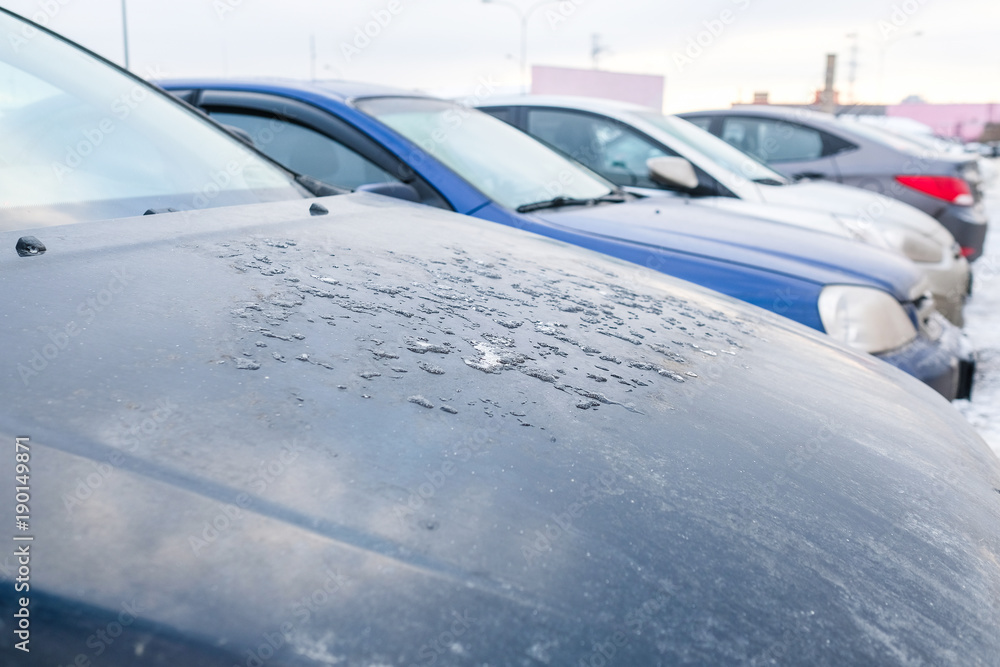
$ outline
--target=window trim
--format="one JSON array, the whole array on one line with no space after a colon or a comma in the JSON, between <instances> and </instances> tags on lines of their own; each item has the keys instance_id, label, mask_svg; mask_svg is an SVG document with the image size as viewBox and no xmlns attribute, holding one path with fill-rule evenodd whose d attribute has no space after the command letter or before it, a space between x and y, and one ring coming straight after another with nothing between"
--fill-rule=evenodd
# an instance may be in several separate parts
<instances>
[{"instance_id":1,"label":"window trim","mask_svg":"<svg viewBox=\"0 0 1000 667\"><path fill-rule=\"evenodd\" d=\"M625 132L629 132L668 155L683 157L674 150L644 132L621 120L594 111L557 106L548 106L519 105L509 107L520 110L517 117L519 123L516 127L552 149L578 163L575 158L566 154L563 150L528 132L528 119L532 111L551 111L571 113L589 117L615 125ZM669 192L676 192L697 197L705 197L712 196L738 198L736 194L699 166L691 163L699 180L699 185L694 191L658 187L645 189L657 189ZM610 180L607 176L600 174L605 180ZM642 187L640 186L619 186L623 187ZM588 170L592 170L584 164Z\"/></svg>"},{"instance_id":2,"label":"window trim","mask_svg":"<svg viewBox=\"0 0 1000 667\"><path fill-rule=\"evenodd\" d=\"M234 91L215 89L198 89L191 97L191 103L206 113L233 113L266 116L297 125L316 132L353 151L376 166L417 189L423 204L451 211L456 210L444 195L396 156L351 124L328 111L308 103L272 94L249 91Z\"/></svg>"},{"instance_id":3,"label":"window trim","mask_svg":"<svg viewBox=\"0 0 1000 667\"><path fill-rule=\"evenodd\" d=\"M726 121L735 119L781 124L817 133L820 140L820 156L812 158L796 158L777 161L773 160L766 161L765 164L786 164L819 161L859 149L858 145L822 129L795 121L777 117L757 115L735 114L725 114L713 118L713 125L718 121L717 132L713 131L719 138L723 138ZM836 143L842 144L838 150L833 147Z\"/></svg>"}]
</instances>

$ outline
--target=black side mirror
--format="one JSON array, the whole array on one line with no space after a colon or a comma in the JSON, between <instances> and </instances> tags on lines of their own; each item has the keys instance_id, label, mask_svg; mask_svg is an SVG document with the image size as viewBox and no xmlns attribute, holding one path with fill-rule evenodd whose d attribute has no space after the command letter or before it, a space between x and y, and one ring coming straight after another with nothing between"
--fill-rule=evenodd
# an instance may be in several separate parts
<instances>
[{"instance_id":1,"label":"black side mirror","mask_svg":"<svg viewBox=\"0 0 1000 667\"><path fill-rule=\"evenodd\" d=\"M222 124L222 127L230 134L244 143L252 147L256 148L255 144L250 134L241 128L226 124Z\"/></svg>"},{"instance_id":2,"label":"black side mirror","mask_svg":"<svg viewBox=\"0 0 1000 667\"><path fill-rule=\"evenodd\" d=\"M382 182L362 185L356 188L356 192L369 192L416 203L420 203L420 196L417 190L412 186L408 184L397 182Z\"/></svg>"},{"instance_id":3,"label":"black side mirror","mask_svg":"<svg viewBox=\"0 0 1000 667\"><path fill-rule=\"evenodd\" d=\"M807 180L824 180L828 177L826 174L819 172L801 172L793 175L792 179L796 181Z\"/></svg>"}]
</instances>

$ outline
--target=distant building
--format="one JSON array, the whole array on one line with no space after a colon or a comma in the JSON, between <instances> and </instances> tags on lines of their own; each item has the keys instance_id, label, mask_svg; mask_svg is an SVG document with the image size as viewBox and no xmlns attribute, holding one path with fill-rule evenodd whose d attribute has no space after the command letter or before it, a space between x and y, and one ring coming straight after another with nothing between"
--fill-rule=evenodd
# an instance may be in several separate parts
<instances>
[{"instance_id":1,"label":"distant building","mask_svg":"<svg viewBox=\"0 0 1000 667\"><path fill-rule=\"evenodd\" d=\"M779 104L785 107L798 107L838 114L873 115L906 118L918 121L932 128L937 136L965 141L992 141L1000 126L1000 103L968 104L928 104L918 95L909 95L901 104L891 105L853 104L845 105L839 103L839 92L834 87L836 55L827 54L825 87L817 92L812 104ZM768 91L759 91L754 93L753 105L770 105ZM742 106L741 101L732 106Z\"/></svg>"},{"instance_id":2,"label":"distant building","mask_svg":"<svg viewBox=\"0 0 1000 667\"><path fill-rule=\"evenodd\" d=\"M987 136L983 136L988 127L1000 127L1000 103L938 104L911 101L913 102L891 105L855 104L851 105L835 104L833 112L839 115L865 115L886 116L913 119L931 127L936 136L958 139L964 142L995 140L992 135L998 131L992 128ZM823 91L817 91L816 99L810 104L782 104L778 106L804 108L819 111L823 110L822 97ZM753 104L769 104L767 92L756 92ZM733 103L734 107L741 106L746 103Z\"/></svg>"},{"instance_id":3,"label":"distant building","mask_svg":"<svg viewBox=\"0 0 1000 667\"><path fill-rule=\"evenodd\" d=\"M944 137L960 139L964 142L981 140L988 125L992 123L1000 123L1000 104L994 103L972 104L923 104L904 104L888 106L885 115L909 118L926 124L933 128L935 134Z\"/></svg>"},{"instance_id":4,"label":"distant building","mask_svg":"<svg viewBox=\"0 0 1000 667\"><path fill-rule=\"evenodd\" d=\"M663 106L665 80L664 76L613 72L593 69L581 69L545 66L532 66L531 92L535 94L570 95L594 97L632 103L660 110Z\"/></svg>"}]
</instances>

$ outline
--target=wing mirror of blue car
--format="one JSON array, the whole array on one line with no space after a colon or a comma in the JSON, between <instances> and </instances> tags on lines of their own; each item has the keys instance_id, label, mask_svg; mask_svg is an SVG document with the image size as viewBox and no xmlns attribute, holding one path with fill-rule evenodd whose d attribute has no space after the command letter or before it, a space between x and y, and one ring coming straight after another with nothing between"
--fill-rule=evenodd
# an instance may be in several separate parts
<instances>
[{"instance_id":1,"label":"wing mirror of blue car","mask_svg":"<svg viewBox=\"0 0 1000 667\"><path fill-rule=\"evenodd\" d=\"M256 148L254 141L250 134L241 128L230 125L223 124L222 127L230 134L251 147Z\"/></svg>"},{"instance_id":2,"label":"wing mirror of blue car","mask_svg":"<svg viewBox=\"0 0 1000 667\"><path fill-rule=\"evenodd\" d=\"M692 190L696 188L699 183L697 175L692 164L686 158L662 156L648 159L646 163L650 179L656 183L665 187Z\"/></svg>"},{"instance_id":3,"label":"wing mirror of blue car","mask_svg":"<svg viewBox=\"0 0 1000 667\"><path fill-rule=\"evenodd\" d=\"M382 182L382 183L363 184L355 189L359 192L370 192L407 201L418 203L420 202L420 196L417 190L409 184L397 182Z\"/></svg>"},{"instance_id":4,"label":"wing mirror of blue car","mask_svg":"<svg viewBox=\"0 0 1000 667\"><path fill-rule=\"evenodd\" d=\"M827 174L820 172L803 172L792 175L795 181L814 180L823 180L827 178Z\"/></svg>"}]
</instances>

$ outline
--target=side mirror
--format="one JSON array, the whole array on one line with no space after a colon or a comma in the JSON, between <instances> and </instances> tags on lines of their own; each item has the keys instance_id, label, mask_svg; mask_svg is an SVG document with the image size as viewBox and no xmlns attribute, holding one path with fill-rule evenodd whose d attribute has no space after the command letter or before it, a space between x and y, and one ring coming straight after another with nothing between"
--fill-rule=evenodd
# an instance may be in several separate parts
<instances>
[{"instance_id":1,"label":"side mirror","mask_svg":"<svg viewBox=\"0 0 1000 667\"><path fill-rule=\"evenodd\" d=\"M698 178L693 166L687 159L679 157L663 157L648 158L646 164L651 180L660 185L674 188L678 187L682 189L691 190L695 189L699 183Z\"/></svg>"},{"instance_id":2,"label":"side mirror","mask_svg":"<svg viewBox=\"0 0 1000 667\"><path fill-rule=\"evenodd\" d=\"M256 148L254 141L250 134L241 128L226 124L222 124L222 127L230 134L244 143L252 147Z\"/></svg>"},{"instance_id":3,"label":"side mirror","mask_svg":"<svg viewBox=\"0 0 1000 667\"><path fill-rule=\"evenodd\" d=\"M412 186L408 184L399 182L383 182L379 183L365 184L357 187L355 191L362 192L369 192L416 203L420 203L420 196L417 190Z\"/></svg>"}]
</instances>

